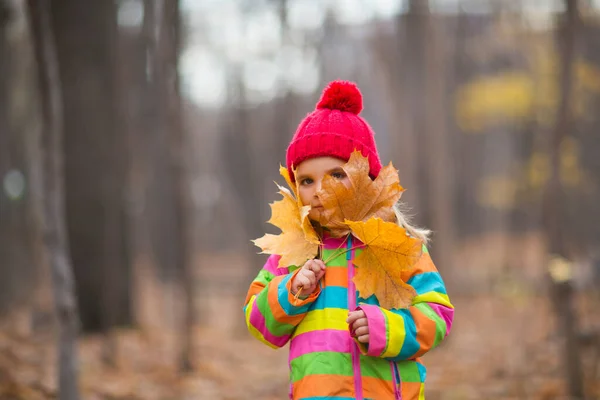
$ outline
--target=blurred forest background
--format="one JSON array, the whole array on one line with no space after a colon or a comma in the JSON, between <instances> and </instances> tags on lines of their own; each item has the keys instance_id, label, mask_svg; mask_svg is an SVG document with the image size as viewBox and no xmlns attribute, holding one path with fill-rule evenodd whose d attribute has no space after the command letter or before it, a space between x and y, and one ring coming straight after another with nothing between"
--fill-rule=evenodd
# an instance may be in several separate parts
<instances>
[{"instance_id":1,"label":"blurred forest background","mask_svg":"<svg viewBox=\"0 0 600 400\"><path fill-rule=\"evenodd\" d=\"M323 86L333 78L356 81L364 94L364 116L374 128L382 160L397 167L416 223L434 230L431 251L457 309L453 331L444 344L423 359L428 366L427 399L600 399L600 93L600 0L114 0L0 0L0 399L283 399L287 392L287 351L273 351L248 336L241 311L247 287L266 259L249 241L268 231L269 203L275 199L279 164L284 164L286 147L300 119L313 109Z\"/></svg>"}]
</instances>

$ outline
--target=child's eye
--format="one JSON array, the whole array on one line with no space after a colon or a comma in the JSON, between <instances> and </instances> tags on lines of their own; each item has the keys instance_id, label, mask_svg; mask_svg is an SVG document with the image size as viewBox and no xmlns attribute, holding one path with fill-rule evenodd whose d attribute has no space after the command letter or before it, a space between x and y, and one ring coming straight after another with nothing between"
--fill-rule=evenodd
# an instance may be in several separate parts
<instances>
[{"instance_id":1,"label":"child's eye","mask_svg":"<svg viewBox=\"0 0 600 400\"><path fill-rule=\"evenodd\" d=\"M312 184L313 182L313 180L309 178L306 178L301 180L300 184L305 186L308 185Z\"/></svg>"},{"instance_id":2,"label":"child's eye","mask_svg":"<svg viewBox=\"0 0 600 400\"><path fill-rule=\"evenodd\" d=\"M340 180L346 177L346 174L342 172L334 172L330 175L334 178Z\"/></svg>"}]
</instances>

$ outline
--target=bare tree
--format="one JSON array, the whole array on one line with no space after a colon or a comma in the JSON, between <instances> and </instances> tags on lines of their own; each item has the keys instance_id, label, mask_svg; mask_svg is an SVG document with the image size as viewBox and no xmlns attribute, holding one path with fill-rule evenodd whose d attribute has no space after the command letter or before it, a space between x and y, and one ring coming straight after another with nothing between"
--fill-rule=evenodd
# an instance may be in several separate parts
<instances>
[{"instance_id":1,"label":"bare tree","mask_svg":"<svg viewBox=\"0 0 600 400\"><path fill-rule=\"evenodd\" d=\"M566 10L559 23L557 38L560 57L560 73L559 77L560 95L557 115L554 129L550 138L550 150L551 173L545 189L543 205L543 218L549 251L552 256L565 259L569 257L564 224L565 193L561 183L559 171L560 163L560 147L572 123L571 107L571 101L573 90L573 70L577 40L577 33L580 22L578 7L578 0L565 0ZM581 358L578 343L578 334L576 316L573 303L573 288L572 283L569 279L553 281L552 293L559 329L564 337L563 360L568 388L568 393L571 399L584 399L584 392Z\"/></svg>"},{"instance_id":2,"label":"bare tree","mask_svg":"<svg viewBox=\"0 0 600 400\"><path fill-rule=\"evenodd\" d=\"M251 146L249 123L249 111L246 102L245 88L242 79L240 70L238 66L232 66L231 89L234 105L228 118L224 119L222 127L223 131L220 151L226 161L223 166L236 196L240 199L239 204L242 210L242 225L248 239L260 237L263 230L263 222L259 211L263 203L264 195L263 191L256 191L255 188L260 187L262 182L259 178L262 169L260 164L252 160L254 153ZM244 293L260 268L261 259L256 256L255 249L249 239L246 244L245 253L249 262L245 279L240 280L240 293ZM246 327L241 319L235 333L246 332Z\"/></svg>"},{"instance_id":3,"label":"bare tree","mask_svg":"<svg viewBox=\"0 0 600 400\"><path fill-rule=\"evenodd\" d=\"M58 65L53 33L50 21L50 10L47 2L42 0L28 0L28 10L38 70L39 87L42 105L44 133L42 141L44 161L44 195L45 243L51 266L55 306L59 324L59 369L59 398L63 400L75 400L79 398L77 378L77 362L76 343L78 332L78 321L74 281L68 246L65 218L63 158L63 128L62 99Z\"/></svg>"},{"instance_id":4,"label":"bare tree","mask_svg":"<svg viewBox=\"0 0 600 400\"><path fill-rule=\"evenodd\" d=\"M147 57L145 66L150 75L146 85L147 96L142 100L144 111L141 116L144 121L139 121L144 128L148 143L141 157L137 155L137 167L143 174L156 175L148 184L149 196L150 239L153 243L153 249L160 268L170 279L176 279L183 289L183 323L179 330L180 338L179 368L183 372L192 370L193 330L196 319L193 261L190 244L192 213L192 203L189 174L189 144L182 118L182 102L178 64L182 41L182 27L179 0L144 0L144 19L142 33Z\"/></svg>"},{"instance_id":5,"label":"bare tree","mask_svg":"<svg viewBox=\"0 0 600 400\"><path fill-rule=\"evenodd\" d=\"M8 38L8 28L13 12L12 8L5 1L1 0L0 5L0 105L0 159L0 177L4 177L8 172L11 166L11 148L10 144L11 134L9 113L10 87L9 83L11 75L10 70L11 53ZM4 193L0 192L0 218L2 222L0 226L0 256L2 267L2 288L0 298L0 309L3 313L11 304L16 281L12 250L15 246L14 238L16 230L11 217L15 212L11 210L5 199Z\"/></svg>"},{"instance_id":6,"label":"bare tree","mask_svg":"<svg viewBox=\"0 0 600 400\"><path fill-rule=\"evenodd\" d=\"M40 281L39 259L41 240L41 206L35 178L35 172L40 170L37 156L39 137L38 131L25 125L34 119L22 120L21 113L36 111L36 94L32 94L29 70L21 66L32 58L24 45L28 40L27 35L14 35L15 27L19 25L20 16L18 4L5 0L0 0L0 177L3 183L0 192L0 273L0 314L10 313L16 305L21 305L31 300L32 291ZM16 106L23 103L23 107Z\"/></svg>"},{"instance_id":7,"label":"bare tree","mask_svg":"<svg viewBox=\"0 0 600 400\"><path fill-rule=\"evenodd\" d=\"M128 244L126 240L125 201L127 136L123 133L119 109L121 105L116 69L117 41L117 22L115 1L85 3L75 0L52 1L52 15L63 94L65 138L65 196L68 232L71 243L71 254L76 282L79 290L78 305L81 311L82 327L84 331L101 331L107 333L116 325L125 325L131 322L130 269ZM114 358L106 353L107 359Z\"/></svg>"},{"instance_id":8,"label":"bare tree","mask_svg":"<svg viewBox=\"0 0 600 400\"><path fill-rule=\"evenodd\" d=\"M426 110L428 109L424 93L426 74L424 67L426 63L426 50L429 45L426 41L427 37L427 22L430 11L428 0L410 0L408 12L404 15L399 15L399 26L398 33L402 35L398 42L402 49L398 54L402 63L404 78L396 81L402 85L396 87L403 97L399 103L406 111L404 115L402 137L395 141L401 161L402 172L401 179L407 183L408 188L405 199L416 211L422 224L429 225L428 182L426 158L418 155L426 145Z\"/></svg>"},{"instance_id":9,"label":"bare tree","mask_svg":"<svg viewBox=\"0 0 600 400\"><path fill-rule=\"evenodd\" d=\"M284 154L289 141L292 135L294 127L293 112L295 105L295 99L291 90L287 89L282 99L276 102L277 109L274 115L273 138L269 141L272 145L273 151L267 152L277 158ZM280 23L280 35L282 46L290 45L291 41L290 34L290 28L288 19L288 0L276 0L277 7Z\"/></svg>"},{"instance_id":10,"label":"bare tree","mask_svg":"<svg viewBox=\"0 0 600 400\"><path fill-rule=\"evenodd\" d=\"M453 270L453 251L455 247L455 235L453 217L453 206L455 199L455 191L453 179L455 175L454 161L451 152L453 147L448 126L446 100L448 69L447 48L451 43L444 33L445 23L441 18L436 18L429 10L424 10L426 35L425 66L427 77L425 81L425 87L429 112L425 122L426 129L424 133L427 139L428 159L431 160L427 169L428 175L429 210L433 230L437 232L434 250L435 257L440 260L447 274Z\"/></svg>"},{"instance_id":11,"label":"bare tree","mask_svg":"<svg viewBox=\"0 0 600 400\"><path fill-rule=\"evenodd\" d=\"M182 372L192 371L193 367L192 361L193 347L193 330L196 319L196 310L194 306L195 290L195 282L193 270L193 259L190 249L190 235L189 222L193 213L189 176L189 155L187 151L189 143L182 121L182 106L178 63L181 46L181 37L182 31L179 4L179 0L166 0L164 3L163 20L161 31L160 47L164 55L164 80L166 96L170 146L171 173L174 179L176 201L175 216L178 233L177 251L179 255L178 259L181 264L178 269L184 294L184 322L181 328L180 355L179 365Z\"/></svg>"}]
</instances>

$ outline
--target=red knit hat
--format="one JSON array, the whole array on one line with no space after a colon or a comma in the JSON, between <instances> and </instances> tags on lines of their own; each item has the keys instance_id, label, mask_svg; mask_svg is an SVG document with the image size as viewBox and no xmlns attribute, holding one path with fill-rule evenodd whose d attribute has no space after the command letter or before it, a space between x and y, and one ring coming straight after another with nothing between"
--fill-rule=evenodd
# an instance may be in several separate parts
<instances>
[{"instance_id":1,"label":"red knit hat","mask_svg":"<svg viewBox=\"0 0 600 400\"><path fill-rule=\"evenodd\" d=\"M382 168L381 163L374 139L374 133L366 121L358 115L362 109L362 96L356 84L346 81L333 81L325 89L314 111L307 115L298 127L287 150L286 162L290 175L294 181L293 171L301 162L311 158L329 156L347 161L354 150L358 150L369 160L371 177L376 178Z\"/></svg>"}]
</instances>

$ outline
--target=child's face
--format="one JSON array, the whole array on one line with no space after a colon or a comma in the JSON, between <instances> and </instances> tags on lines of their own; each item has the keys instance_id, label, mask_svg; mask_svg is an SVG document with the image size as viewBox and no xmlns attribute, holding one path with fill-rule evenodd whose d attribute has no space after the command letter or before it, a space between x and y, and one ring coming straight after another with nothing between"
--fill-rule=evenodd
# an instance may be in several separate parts
<instances>
[{"instance_id":1,"label":"child's face","mask_svg":"<svg viewBox=\"0 0 600 400\"><path fill-rule=\"evenodd\" d=\"M296 170L296 180L298 183L298 189L300 198L303 205L310 205L311 209L309 213L309 218L315 221L319 221L321 213L323 210L321 203L316 194L321 188L323 178L328 175L343 182L345 186L349 187L350 183L348 178L342 167L346 163L339 159L331 157L319 157L306 160L299 164Z\"/></svg>"}]
</instances>

